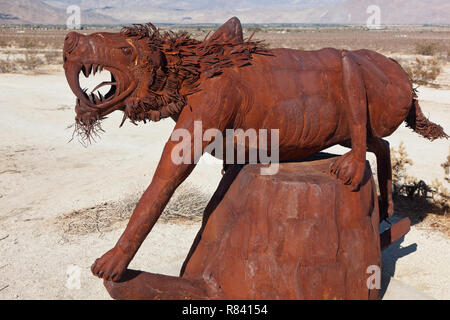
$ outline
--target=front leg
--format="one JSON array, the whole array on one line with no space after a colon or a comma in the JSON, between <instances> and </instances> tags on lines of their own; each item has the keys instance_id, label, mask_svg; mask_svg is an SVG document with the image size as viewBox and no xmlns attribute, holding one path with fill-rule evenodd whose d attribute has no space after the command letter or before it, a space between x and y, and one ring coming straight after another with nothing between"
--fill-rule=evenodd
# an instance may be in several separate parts
<instances>
[{"instance_id":1,"label":"front leg","mask_svg":"<svg viewBox=\"0 0 450 320\"><path fill-rule=\"evenodd\" d=\"M351 151L337 159L335 163L330 168L330 173L345 183L352 186L353 190L357 190L362 182L364 176L367 146L367 107L366 92L364 82L360 68L352 57L353 53L344 50L342 53L343 79L343 83L344 91L347 103L347 108L345 112L346 121L349 128L351 140Z\"/></svg>"},{"instance_id":2,"label":"front leg","mask_svg":"<svg viewBox=\"0 0 450 320\"><path fill-rule=\"evenodd\" d=\"M113 249L104 254L101 258L97 259L91 268L93 274L106 280L117 281L123 274L148 234L152 229L176 189L189 175L195 167L194 161L185 161L181 164L177 164L172 161L172 153L175 147L179 143L172 141L168 141L165 146L162 156L150 185L143 194L136 207L124 232Z\"/></svg>"},{"instance_id":3,"label":"front leg","mask_svg":"<svg viewBox=\"0 0 450 320\"><path fill-rule=\"evenodd\" d=\"M140 200L131 217L126 229L113 249L108 252L94 263L91 269L95 275L107 280L118 281L123 274L139 248L158 219L175 190L189 175L195 167L196 159L214 139L203 140L204 134L208 129L215 129L222 133L230 124L232 117L241 100L240 93L230 79L225 77L220 80L221 85L217 86L217 77L203 84L201 92L190 96L188 101L189 107L184 108L177 119L173 134L183 136L190 136L191 139L183 139L181 149L179 140L167 142L152 181ZM178 159L173 160L172 155L179 155L179 150L190 150L190 155L186 152L184 161L180 164ZM195 125L199 120L201 124L200 129ZM196 143L199 136L200 142Z\"/></svg>"}]
</instances>

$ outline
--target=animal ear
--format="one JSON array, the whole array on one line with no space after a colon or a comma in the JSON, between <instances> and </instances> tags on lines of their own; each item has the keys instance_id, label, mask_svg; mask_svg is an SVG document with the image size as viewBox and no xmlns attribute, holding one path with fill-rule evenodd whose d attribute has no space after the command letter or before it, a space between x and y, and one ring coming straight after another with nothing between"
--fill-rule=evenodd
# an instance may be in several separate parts
<instances>
[{"instance_id":1,"label":"animal ear","mask_svg":"<svg viewBox=\"0 0 450 320\"><path fill-rule=\"evenodd\" d=\"M237 17L233 17L224 24L210 37L209 41L232 42L238 42L243 43L243 33L241 23Z\"/></svg>"}]
</instances>

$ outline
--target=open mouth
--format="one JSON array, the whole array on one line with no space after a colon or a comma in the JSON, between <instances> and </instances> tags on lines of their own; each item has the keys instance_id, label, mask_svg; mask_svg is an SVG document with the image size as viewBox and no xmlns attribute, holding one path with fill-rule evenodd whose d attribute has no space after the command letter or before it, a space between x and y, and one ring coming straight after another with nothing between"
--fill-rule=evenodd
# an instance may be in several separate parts
<instances>
[{"instance_id":1,"label":"open mouth","mask_svg":"<svg viewBox=\"0 0 450 320\"><path fill-rule=\"evenodd\" d=\"M114 75L114 73L106 69L110 74L110 81L104 81L99 84L90 92L88 92L88 88L84 89L83 88L84 98L89 100L93 104L97 106L114 99L116 93L120 96L120 89L118 88L118 84ZM81 67L81 71L87 79L93 74L94 77L103 71L104 67L100 65L84 65ZM110 85L110 90L106 94L102 94L101 89L106 87Z\"/></svg>"},{"instance_id":2,"label":"open mouth","mask_svg":"<svg viewBox=\"0 0 450 320\"><path fill-rule=\"evenodd\" d=\"M114 107L129 95L136 87L135 81L132 81L128 75L113 67L105 66L98 64L82 64L84 65L67 64L65 67L67 79L70 87L79 100L78 103L104 115L112 111L111 109ZM90 92L86 89L82 89L80 83L80 74L82 73L87 78L101 72L105 70L109 72L111 76L111 81L104 81L99 84ZM106 86L110 86L110 90L104 94L101 93L101 89Z\"/></svg>"}]
</instances>

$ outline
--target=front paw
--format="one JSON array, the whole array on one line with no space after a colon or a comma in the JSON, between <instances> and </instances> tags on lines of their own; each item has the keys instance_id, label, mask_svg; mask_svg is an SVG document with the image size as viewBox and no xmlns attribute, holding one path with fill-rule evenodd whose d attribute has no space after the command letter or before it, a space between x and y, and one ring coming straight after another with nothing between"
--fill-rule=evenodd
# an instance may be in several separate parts
<instances>
[{"instance_id":1,"label":"front paw","mask_svg":"<svg viewBox=\"0 0 450 320\"><path fill-rule=\"evenodd\" d=\"M100 258L95 261L91 268L92 273L96 276L103 279L108 280L115 281L119 280L126 270L131 260L131 258L126 255L119 249L115 247L106 253Z\"/></svg>"},{"instance_id":2,"label":"front paw","mask_svg":"<svg viewBox=\"0 0 450 320\"><path fill-rule=\"evenodd\" d=\"M357 160L354 155L351 151L339 157L335 162L331 164L330 169L330 174L334 176L344 182L344 184L352 186L352 190L355 191L358 189L364 177L366 162L365 164L365 160Z\"/></svg>"}]
</instances>

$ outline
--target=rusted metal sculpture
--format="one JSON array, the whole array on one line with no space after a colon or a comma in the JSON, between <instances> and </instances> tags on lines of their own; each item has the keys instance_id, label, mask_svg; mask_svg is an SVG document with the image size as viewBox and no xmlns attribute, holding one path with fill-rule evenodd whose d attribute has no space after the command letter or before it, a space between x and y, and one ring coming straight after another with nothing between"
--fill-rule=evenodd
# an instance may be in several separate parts
<instances>
[{"instance_id":1,"label":"rusted metal sculpture","mask_svg":"<svg viewBox=\"0 0 450 320\"><path fill-rule=\"evenodd\" d=\"M197 41L185 34L161 33L151 24L126 27L119 33L96 33L88 36L72 32L67 35L64 48L64 66L68 82L76 97L76 130L87 139L97 132L101 120L114 111L119 110L134 123L140 121L156 121L169 116L177 122L174 130L184 128L193 134L195 121L202 121L203 132L212 127L224 132L227 128L256 129L279 129L279 158L281 162L305 158L333 145L340 144L351 147L350 151L332 163L329 173L357 191L364 177L366 150L376 153L381 201L380 214L383 219L393 214L393 204L391 192L391 167L388 143L381 138L391 135L404 120L414 131L431 140L447 136L441 127L427 120L421 112L410 78L397 62L373 51L365 50L351 51L328 48L316 51L304 51L289 49L265 49L261 43L243 39L241 24L237 18L232 18L211 36L202 41ZM176 164L171 159L171 154L177 143L168 140L152 182L140 200L125 231L115 246L92 265L92 273L106 280L119 280L142 243L154 225L175 190L194 169L195 164ZM85 93L79 85L80 70L87 76L103 69L111 71L112 80L101 85L111 85L111 90L104 96ZM213 141L204 141L203 149Z\"/></svg>"}]
</instances>

